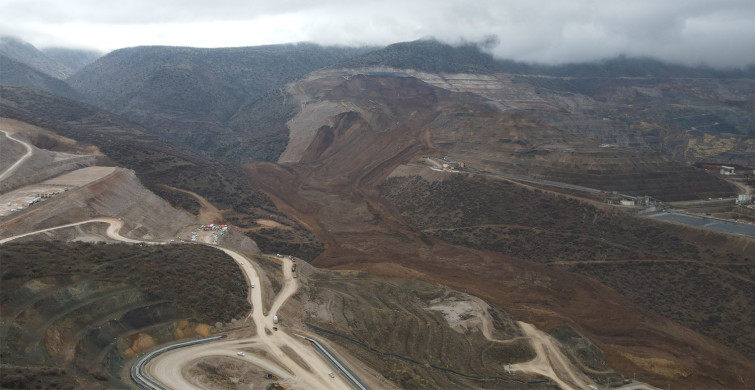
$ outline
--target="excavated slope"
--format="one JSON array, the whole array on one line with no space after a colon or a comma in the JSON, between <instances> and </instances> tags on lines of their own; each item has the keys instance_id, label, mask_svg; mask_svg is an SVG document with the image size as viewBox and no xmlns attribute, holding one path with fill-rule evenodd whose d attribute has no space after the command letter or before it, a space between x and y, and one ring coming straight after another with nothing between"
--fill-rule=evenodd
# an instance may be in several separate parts
<instances>
[{"instance_id":1,"label":"excavated slope","mask_svg":"<svg viewBox=\"0 0 755 390\"><path fill-rule=\"evenodd\" d=\"M157 240L175 236L178 231L194 222L190 214L173 209L169 203L146 189L139 181L131 170L117 168L113 173L81 188L64 193L61 197L53 199L27 211L22 215L3 224L0 236L4 237L80 221L96 217L110 217L123 219L125 224L120 234L132 238L146 240Z\"/></svg>"},{"instance_id":2,"label":"excavated slope","mask_svg":"<svg viewBox=\"0 0 755 390\"><path fill-rule=\"evenodd\" d=\"M43 150L31 145L32 155L26 160L11 174L0 182L0 192L5 192L26 184L38 182L61 174L70 171L94 165L95 161L95 155L80 155ZM0 133L0 170L4 171L4 167L9 167L27 151L21 144L7 139L4 134ZM28 143L26 136L18 133L11 133L14 138L23 140ZM6 154L6 148L10 153Z\"/></svg>"},{"instance_id":3,"label":"excavated slope","mask_svg":"<svg viewBox=\"0 0 755 390\"><path fill-rule=\"evenodd\" d=\"M670 381L690 388L735 387L753 382L751 366L742 354L642 308L594 280L508 256L454 245L429 236L408 225L391 202L381 197L376 189L396 167L419 157L443 153L444 146L437 141L441 136L453 134L471 150L514 161L519 148L566 154L598 149L595 141L584 136L550 127L529 119L503 113L494 105L484 104L476 94L452 92L433 87L417 79L398 75L341 75L326 71L321 79L311 78L300 83L304 105L332 103L334 115L327 117L307 117L307 109L292 121L309 121L316 131L291 131L291 147L284 153L286 164L258 163L246 165L246 170L275 201L277 207L311 229L326 246L326 251L312 263L318 266L340 269L358 269L381 275L408 277L454 286L502 306L519 320L535 323L541 329L570 324L604 350L611 366L626 374L636 371L652 383L661 384ZM488 136L496 132L511 132L507 142L496 142ZM479 127L465 127L454 123L478 123ZM650 166L638 166L636 170L650 172ZM622 167L612 160L611 169ZM575 235L584 230L576 224ZM538 199L539 203L548 205L547 199ZM467 209L453 210L463 215Z\"/></svg>"},{"instance_id":4,"label":"excavated slope","mask_svg":"<svg viewBox=\"0 0 755 390\"><path fill-rule=\"evenodd\" d=\"M424 126L423 143L433 152L451 157L481 171L523 175L634 195L648 195L667 201L729 196L735 193L734 187L716 177L697 170L649 147L641 140L621 139L634 133L627 128L615 129L609 125L591 126L592 131L571 131L570 127L554 127L541 120L544 116L525 115L532 111L558 113L587 109L598 104L587 97L578 98L586 101L554 102L542 96L532 86L515 83L510 75L433 74L387 68L372 68L361 70L325 70L312 73L306 78L288 85L287 89L301 110L287 124L290 130L288 146L279 159L280 163L303 162L310 155L320 155L332 137L324 129L336 127L338 118L358 115L378 131L386 132L398 127ZM375 74L394 80L396 90L377 92L382 88L368 81ZM370 150L377 146L364 143L361 150ZM395 140L384 140L382 145L388 145ZM420 116L428 121L419 123Z\"/></svg>"}]
</instances>

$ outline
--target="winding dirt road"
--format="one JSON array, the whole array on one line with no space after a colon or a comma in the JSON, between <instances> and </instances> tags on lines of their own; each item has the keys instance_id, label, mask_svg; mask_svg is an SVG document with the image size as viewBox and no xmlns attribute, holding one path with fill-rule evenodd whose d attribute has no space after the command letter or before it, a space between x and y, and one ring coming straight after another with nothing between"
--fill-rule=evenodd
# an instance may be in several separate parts
<instances>
[{"instance_id":1,"label":"winding dirt road","mask_svg":"<svg viewBox=\"0 0 755 390\"><path fill-rule=\"evenodd\" d=\"M250 259L230 249L216 247L232 257L242 269L248 283L253 283L259 288L250 288L248 299L252 306L252 311L249 315L255 323L256 334L254 337L203 344L177 349L157 357L146 366L150 376L169 388L178 389L197 388L184 377L184 368L192 362L203 357L218 356L225 356L251 363L282 378L292 380L294 388L339 389L352 389L339 375L332 379L328 374L332 369L303 339L295 338L283 331L275 331L273 319L279 309L298 289L297 279L293 278L292 268L293 262L285 256L283 260L284 286L276 297L267 316L263 313L262 290L258 273ZM54 227L18 235L0 240L0 244L31 235L91 223L105 223L109 225L105 234L111 238L128 243L167 244L164 242L150 242L131 239L119 234L124 222L113 218L95 218L88 220ZM259 356L248 353L244 356L238 356L237 351L250 347L264 350L265 354Z\"/></svg>"},{"instance_id":2,"label":"winding dirt road","mask_svg":"<svg viewBox=\"0 0 755 390\"><path fill-rule=\"evenodd\" d=\"M90 223L97 223L97 222L110 224L105 234L109 237L121 241L131 243L165 244L161 242L148 242L131 239L120 235L119 232L123 225L122 221L112 218L103 217L101 218L96 218L84 221L39 230L14 236L0 240L0 244L24 237L37 234L60 229L77 226Z\"/></svg>"},{"instance_id":3,"label":"winding dirt road","mask_svg":"<svg viewBox=\"0 0 755 390\"><path fill-rule=\"evenodd\" d=\"M281 378L288 378L292 380L295 388L351 389L349 385L338 376L332 379L327 374L332 370L312 348L281 330L274 331L273 317L288 298L296 292L298 287L291 271L292 261L284 257L284 287L276 297L269 313L265 315L262 308L262 288L251 288L249 299L253 307L250 315L254 322L257 335L253 337L187 347L164 354L154 359L147 367L149 375L169 388L180 389L194 387L183 375L183 368L199 358L213 356L227 356L253 363L274 373ZM250 260L236 252L225 248L218 248L233 258L239 265L246 276L248 282L260 287L260 280L257 272ZM251 347L266 350L266 355L256 356L246 352L246 356L237 355L238 351ZM287 349L288 353L284 352L283 348Z\"/></svg>"},{"instance_id":4,"label":"winding dirt road","mask_svg":"<svg viewBox=\"0 0 755 390\"><path fill-rule=\"evenodd\" d=\"M523 332L530 340L531 344L537 355L535 359L526 363L512 364L510 368L514 371L521 371L539 374L550 378L555 382L563 389L567 390L580 389L589 389L588 384L592 382L581 373L575 369L569 360L561 351L551 336L530 324L518 321L518 323Z\"/></svg>"},{"instance_id":5,"label":"winding dirt road","mask_svg":"<svg viewBox=\"0 0 755 390\"><path fill-rule=\"evenodd\" d=\"M0 130L0 132L3 132L8 139L22 144L27 150L25 154L21 157L12 165L0 174L0 181L4 180L9 176L25 161L32 156L33 152L31 145L25 142L18 139L12 137L8 132L4 130Z\"/></svg>"},{"instance_id":6,"label":"winding dirt road","mask_svg":"<svg viewBox=\"0 0 755 390\"><path fill-rule=\"evenodd\" d=\"M476 314L481 319L481 330L485 338L493 342L506 344L525 339L529 340L536 354L535 359L524 363L512 364L511 370L541 375L549 378L558 384L563 390L586 389L592 381L579 371L563 353L551 336L528 323L517 321L524 335L504 340L495 339L492 334L492 318L480 309ZM483 301L479 300L478 307L482 307Z\"/></svg>"},{"instance_id":7,"label":"winding dirt road","mask_svg":"<svg viewBox=\"0 0 755 390\"><path fill-rule=\"evenodd\" d=\"M248 282L261 287L249 289L248 299L252 306L252 311L249 315L254 323L256 335L250 338L227 340L177 349L161 355L150 362L147 367L149 375L169 388L184 389L197 387L184 376L184 368L198 359L215 356L224 356L248 362L274 374L280 378L293 382L295 388L313 388L346 389L352 388L339 376L331 378L327 375L332 369L309 345L283 331L274 331L273 317L282 306L298 289L297 279L293 278L292 268L293 262L288 257L283 257L284 286L276 297L267 315L263 313L262 292L259 275L250 259L232 250L216 247L234 259L243 272ZM538 374L548 377L564 389L568 390L588 388L589 379L575 369L550 336L527 323L517 322L525 335L516 339L529 339L537 355L532 361L511 365L512 370ZM18 235L0 240L0 244L31 235L91 223L108 223L107 236L120 241L132 243L165 244L165 242L147 242L124 237L119 234L124 222L113 218L96 218L88 220L54 227ZM483 334L488 339L495 342L509 343L515 340L497 340L492 337L490 318L480 312ZM250 353L240 356L236 352L250 348L266 351L259 356Z\"/></svg>"}]
</instances>

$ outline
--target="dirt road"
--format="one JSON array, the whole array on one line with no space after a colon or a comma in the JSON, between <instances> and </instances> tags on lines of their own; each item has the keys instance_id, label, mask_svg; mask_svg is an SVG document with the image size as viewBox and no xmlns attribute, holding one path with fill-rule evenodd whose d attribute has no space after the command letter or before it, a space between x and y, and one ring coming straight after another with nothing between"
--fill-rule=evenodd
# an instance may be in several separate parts
<instances>
[{"instance_id":1,"label":"dirt road","mask_svg":"<svg viewBox=\"0 0 755 390\"><path fill-rule=\"evenodd\" d=\"M162 184L157 185L168 190L184 193L189 195L196 199L200 206L199 214L196 216L201 224L208 224L217 223L220 221L224 220L222 213L213 205L203 197L194 192L170 186Z\"/></svg>"},{"instance_id":2,"label":"dirt road","mask_svg":"<svg viewBox=\"0 0 755 390\"><path fill-rule=\"evenodd\" d=\"M249 259L234 251L219 247L239 264L249 283L254 283L257 288L250 288L249 300L252 305L251 315L257 334L253 337L187 347L172 351L156 358L147 366L148 374L168 387L176 389L184 389L192 386L183 375L183 368L200 357L219 356L226 356L246 361L272 372L282 378L288 378L293 388L310 388L351 389L340 376L331 379L327 374L332 370L309 345L281 330L275 331L273 327L283 328L282 324L275 325L272 320L279 308L298 290L297 279L293 278L291 269L293 262L287 258L283 258L284 286L274 301L269 312L265 315L262 308L262 290L258 273ZM265 350L266 355L256 356L248 352L239 357L238 352L250 347ZM284 347L289 353L283 352Z\"/></svg>"},{"instance_id":3,"label":"dirt road","mask_svg":"<svg viewBox=\"0 0 755 390\"><path fill-rule=\"evenodd\" d=\"M554 381L563 389L587 389L591 381L580 372L562 352L550 335L537 329L533 324L517 321L524 335L505 340L494 339L492 335L492 318L482 310L478 310L476 314L481 319L481 330L485 338L491 341L505 344L524 339L529 340L536 354L536 358L528 362L510 365L513 371L519 371L546 376ZM478 300L479 308L483 307L484 301Z\"/></svg>"},{"instance_id":4,"label":"dirt road","mask_svg":"<svg viewBox=\"0 0 755 390\"><path fill-rule=\"evenodd\" d=\"M25 154L20 158L12 165L0 174L0 181L4 180L9 176L25 161L32 156L33 152L31 145L25 142L15 138L11 137L10 133L4 130L0 130L0 132L3 132L8 139L22 144L27 150Z\"/></svg>"},{"instance_id":5,"label":"dirt road","mask_svg":"<svg viewBox=\"0 0 755 390\"><path fill-rule=\"evenodd\" d=\"M262 368L291 383L294 388L313 388L350 389L349 385L339 376L331 379L327 374L332 370L309 345L281 330L276 331L272 328L282 324L274 324L273 319L282 305L298 290L298 280L293 277L292 269L293 261L287 257L283 257L284 286L276 297L267 315L263 314L262 291L259 275L252 262L244 256L230 249L218 248L233 258L242 270L248 283L259 287L249 289L248 299L252 306L252 311L249 315L254 322L257 333L254 337L202 344L174 350L156 358L146 367L149 375L169 388L183 389L196 387L186 379L184 368L199 358L215 356L224 356L245 361ZM512 365L512 370L539 374L550 378L564 389L588 388L588 379L576 370L563 354L550 336L527 323L518 322L525 335L516 339L528 338L531 342L538 357L529 362ZM147 242L126 238L119 234L124 222L111 218L97 218L35 231L0 240L0 244L24 237L49 231L91 223L108 223L107 236L120 241L134 243L165 244L161 242ZM500 342L513 342L493 339L490 329L490 318L481 314L483 335L490 340ZM240 356L237 352L252 347L267 351L265 355L257 356L250 353Z\"/></svg>"},{"instance_id":6,"label":"dirt road","mask_svg":"<svg viewBox=\"0 0 755 390\"><path fill-rule=\"evenodd\" d=\"M0 240L0 244L5 243L20 238L50 231L92 223L100 222L109 224L106 234L111 238L121 241L131 243L145 243L145 242L128 238L120 235L119 232L123 225L122 221L112 218L106 218L96 218L80 222L73 223L35 231L10 237ZM150 244L165 244L160 242L150 242Z\"/></svg>"},{"instance_id":7,"label":"dirt road","mask_svg":"<svg viewBox=\"0 0 755 390\"><path fill-rule=\"evenodd\" d=\"M259 276L251 260L232 250L224 248L218 248L233 258L241 268L249 284L253 283L258 288L250 288L248 299L252 306L250 316L254 322L256 330L256 336L249 338L202 344L175 350L155 358L146 366L150 376L170 388L183 389L195 387L184 376L184 367L201 357L218 356L227 356L249 362L274 373L281 378L290 378L294 388L312 388L348 389L352 388L339 376L332 378L327 375L332 369L309 345L281 330L277 331L272 328L283 324L274 324L273 317L284 303L298 290L297 279L293 278L292 268L293 260L283 257L284 286L276 297L267 316L263 313L262 290ZM148 242L126 238L119 234L124 222L111 218L97 218L35 231L0 240L0 244L24 237L49 231L91 223L109 223L106 233L108 237L121 241L132 243L165 244L165 242ZM264 356L255 356L249 353L242 357L237 354L239 349L255 346L266 351Z\"/></svg>"},{"instance_id":8,"label":"dirt road","mask_svg":"<svg viewBox=\"0 0 755 390\"><path fill-rule=\"evenodd\" d=\"M569 360L560 350L553 339L548 334L525 322L517 322L524 333L531 341L531 343L537 355L532 361L511 365L512 371L521 371L539 374L550 378L562 388L568 390L589 388L589 379L575 369Z\"/></svg>"},{"instance_id":9,"label":"dirt road","mask_svg":"<svg viewBox=\"0 0 755 390\"><path fill-rule=\"evenodd\" d=\"M239 356L236 352L251 347L258 348L262 346L258 343L252 343L240 340L229 340L227 341L215 342L204 344L191 348L192 357L189 361L206 358L217 357L227 357L244 361L259 367L266 371L275 375L283 382L291 381L294 377L291 372L278 365L250 353L246 353L245 356ZM176 389L189 389L197 387L184 375L183 365L185 360L181 349L166 352L158 358L149 363L150 376L154 377L155 373L160 373L159 380L164 386Z\"/></svg>"}]
</instances>

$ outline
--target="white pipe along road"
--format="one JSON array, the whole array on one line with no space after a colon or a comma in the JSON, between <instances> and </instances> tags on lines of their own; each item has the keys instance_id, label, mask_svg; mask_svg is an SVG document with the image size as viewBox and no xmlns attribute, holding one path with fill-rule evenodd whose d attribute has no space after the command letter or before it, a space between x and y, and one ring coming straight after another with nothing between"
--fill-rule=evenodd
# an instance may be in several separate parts
<instances>
[{"instance_id":1,"label":"white pipe along road","mask_svg":"<svg viewBox=\"0 0 755 390\"><path fill-rule=\"evenodd\" d=\"M293 261L284 256L283 260L284 286L276 297L267 316L263 312L262 290L259 276L251 260L237 252L229 249L216 247L232 257L240 267L249 283L259 287L249 289L249 301L252 306L252 311L249 315L254 322L256 333L253 337L200 344L172 350L155 358L148 364L146 369L150 376L168 388L179 389L198 388L196 384L190 382L183 374L183 367L199 358L214 356L224 356L245 361L258 366L283 379L292 380L297 388L330 389L351 389L344 379L337 375L333 378L328 375L332 370L324 360L303 339L295 338L284 331L274 331L273 318L281 307L298 289L297 279L293 278L292 267ZM49 231L91 223L109 223L106 233L110 238L129 243L164 244L166 242L152 242L136 240L124 237L119 234L124 222L113 218L95 218L88 220L54 227L18 235L0 240L0 244L24 237ZM239 348L246 348L251 346L264 349L268 353L257 356L251 353L246 353L242 356L238 354ZM297 355L298 359L294 359L291 355Z\"/></svg>"}]
</instances>

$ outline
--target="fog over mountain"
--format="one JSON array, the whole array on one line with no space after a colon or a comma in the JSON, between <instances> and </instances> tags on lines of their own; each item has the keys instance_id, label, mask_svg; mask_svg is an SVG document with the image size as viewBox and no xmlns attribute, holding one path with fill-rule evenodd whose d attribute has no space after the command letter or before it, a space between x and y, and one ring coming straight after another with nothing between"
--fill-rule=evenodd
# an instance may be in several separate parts
<instances>
[{"instance_id":1,"label":"fog over mountain","mask_svg":"<svg viewBox=\"0 0 755 390\"><path fill-rule=\"evenodd\" d=\"M135 45L174 45L200 47L229 47L307 41L330 45L382 45L432 36L446 43L479 42L496 57L528 62L559 63L588 61L621 55L653 57L666 61L723 68L742 67L755 63L755 23L755 2L734 0L710 1L706 0L571 1L545 0L534 3L526 0L483 0L470 3L455 0L403 2L394 0L359 2L336 0L313 2L287 0L272 2L252 2L236 0L224 0L216 2L167 0L157 4L146 0L123 2L84 0L11 1L0 3L0 12L5 16L0 24L0 35L18 35L38 47L61 46L87 47L106 51Z\"/></svg>"},{"instance_id":2,"label":"fog over mountain","mask_svg":"<svg viewBox=\"0 0 755 390\"><path fill-rule=\"evenodd\" d=\"M514 1L362 2L282 0L275 2L224 1L202 6L199 1L0 0L0 193L0 389L101 389L144 387L147 380L168 388L279 388L350 389L343 377L373 389L594 389L598 388L755 389L755 74L752 6L742 1ZM295 336L319 339L321 348Z\"/></svg>"}]
</instances>

